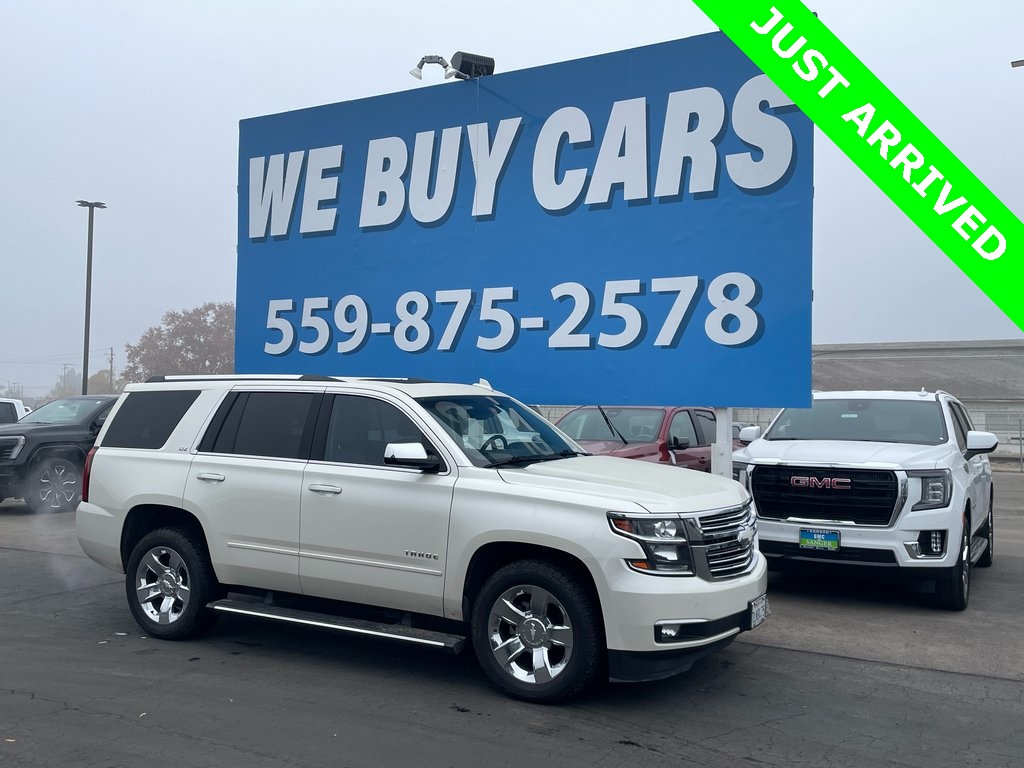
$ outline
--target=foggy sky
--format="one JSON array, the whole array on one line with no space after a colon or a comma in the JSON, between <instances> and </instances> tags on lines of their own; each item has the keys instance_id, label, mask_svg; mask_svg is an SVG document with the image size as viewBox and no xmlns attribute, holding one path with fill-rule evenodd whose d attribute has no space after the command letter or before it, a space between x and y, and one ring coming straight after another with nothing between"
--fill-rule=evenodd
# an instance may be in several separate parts
<instances>
[{"instance_id":1,"label":"foggy sky","mask_svg":"<svg viewBox=\"0 0 1024 768\"><path fill-rule=\"evenodd\" d=\"M55 383L65 362L81 370L87 213L75 200L103 200L110 208L96 214L90 373L107 366L106 353L112 346L117 370L124 365L124 344L133 343L166 312L235 298L237 144L239 119L436 84L443 79L440 67L427 67L421 84L407 73L423 54L465 50L493 56L500 73L710 32L716 28L696 6L684 2L521 2L514 4L375 2L45 2L1 1L0 221L0 391L11 381L24 385L27 395L40 396ZM1024 69L1010 69L1010 60L1024 58L1024 3L995 0L820 0L808 4L830 28L1013 212L1024 211L1020 180L1024 166ZM1024 335L819 131L815 148L813 342L819 343L1020 338Z\"/></svg>"}]
</instances>

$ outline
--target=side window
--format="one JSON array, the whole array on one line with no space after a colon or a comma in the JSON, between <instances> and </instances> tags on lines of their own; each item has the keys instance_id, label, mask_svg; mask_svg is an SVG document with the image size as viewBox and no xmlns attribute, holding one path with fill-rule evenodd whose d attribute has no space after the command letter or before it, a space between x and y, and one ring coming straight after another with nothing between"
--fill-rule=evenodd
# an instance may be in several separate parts
<instances>
[{"instance_id":1,"label":"side window","mask_svg":"<svg viewBox=\"0 0 1024 768\"><path fill-rule=\"evenodd\" d=\"M954 411L960 415L964 426L967 431L972 431L974 427L967 411L959 404L954 403L951 404Z\"/></svg>"},{"instance_id":2,"label":"side window","mask_svg":"<svg viewBox=\"0 0 1024 768\"><path fill-rule=\"evenodd\" d=\"M384 466L384 452L388 443L421 443L429 454L435 454L435 450L411 419L391 404L374 398L354 395L336 395L334 399L328 426L324 456L324 461L375 466Z\"/></svg>"},{"instance_id":3,"label":"side window","mask_svg":"<svg viewBox=\"0 0 1024 768\"><path fill-rule=\"evenodd\" d=\"M319 393L281 392L250 392L247 397L240 397L234 402L214 446L214 451L243 455L282 458L305 458L308 453L308 437L311 433L311 411L320 398Z\"/></svg>"},{"instance_id":4,"label":"side window","mask_svg":"<svg viewBox=\"0 0 1024 768\"><path fill-rule=\"evenodd\" d=\"M715 442L717 430L717 425L715 417L711 412L699 410L694 412L697 418L697 422L703 437L701 445L709 445Z\"/></svg>"},{"instance_id":5,"label":"side window","mask_svg":"<svg viewBox=\"0 0 1024 768\"><path fill-rule=\"evenodd\" d=\"M692 447L699 444L690 414L686 411L680 411L673 416L669 430L669 447Z\"/></svg>"},{"instance_id":6,"label":"side window","mask_svg":"<svg viewBox=\"0 0 1024 768\"><path fill-rule=\"evenodd\" d=\"M0 424L12 423L16 422L18 418L15 412L15 408L13 403L2 402L0 405Z\"/></svg>"},{"instance_id":7,"label":"side window","mask_svg":"<svg viewBox=\"0 0 1024 768\"><path fill-rule=\"evenodd\" d=\"M129 394L121 405L104 438L104 447L158 449L163 447L183 416L198 397L200 391L182 390L135 392ZM94 421L100 423L108 416L109 408L100 412Z\"/></svg>"},{"instance_id":8,"label":"side window","mask_svg":"<svg viewBox=\"0 0 1024 768\"><path fill-rule=\"evenodd\" d=\"M950 403L950 412L952 417L955 435L959 447L961 451L966 450L966 430L961 416L955 404Z\"/></svg>"}]
</instances>

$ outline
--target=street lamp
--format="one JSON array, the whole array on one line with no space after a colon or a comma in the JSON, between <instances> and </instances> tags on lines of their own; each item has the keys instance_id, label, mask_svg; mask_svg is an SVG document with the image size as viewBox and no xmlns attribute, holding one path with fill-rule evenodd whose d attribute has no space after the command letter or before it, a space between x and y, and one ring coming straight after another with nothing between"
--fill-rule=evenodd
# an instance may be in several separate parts
<instances>
[{"instance_id":1,"label":"street lamp","mask_svg":"<svg viewBox=\"0 0 1024 768\"><path fill-rule=\"evenodd\" d=\"M88 219L87 261L85 307L84 347L83 356L82 385L82 395L87 394L88 371L89 365L89 345L91 298L91 284L93 241L94 212L96 208L104 209L108 206L104 202L77 200L78 206L88 208L89 212Z\"/></svg>"}]
</instances>

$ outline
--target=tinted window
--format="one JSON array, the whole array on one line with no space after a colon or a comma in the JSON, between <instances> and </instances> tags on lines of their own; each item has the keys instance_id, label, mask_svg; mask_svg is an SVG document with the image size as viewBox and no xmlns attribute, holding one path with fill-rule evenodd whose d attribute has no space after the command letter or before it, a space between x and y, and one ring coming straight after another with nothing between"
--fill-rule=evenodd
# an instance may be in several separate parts
<instances>
[{"instance_id":1,"label":"tinted window","mask_svg":"<svg viewBox=\"0 0 1024 768\"><path fill-rule=\"evenodd\" d=\"M0 402L0 423L14 423L18 419L13 403Z\"/></svg>"},{"instance_id":2,"label":"tinted window","mask_svg":"<svg viewBox=\"0 0 1024 768\"><path fill-rule=\"evenodd\" d=\"M953 417L953 421L955 436L959 447L961 451L966 450L966 435L967 429L961 414L955 405L951 405L951 414Z\"/></svg>"},{"instance_id":3,"label":"tinted window","mask_svg":"<svg viewBox=\"0 0 1024 768\"><path fill-rule=\"evenodd\" d=\"M692 421L689 413L685 411L681 411L674 416L670 425L669 432L669 442L673 447L694 446L700 443L696 435Z\"/></svg>"},{"instance_id":4,"label":"tinted window","mask_svg":"<svg viewBox=\"0 0 1024 768\"><path fill-rule=\"evenodd\" d=\"M429 454L435 454L434 449L410 418L393 405L373 398L348 395L337 395L334 399L328 430L325 452L325 460L334 462L384 466L384 450L389 443L421 443Z\"/></svg>"},{"instance_id":5,"label":"tinted window","mask_svg":"<svg viewBox=\"0 0 1024 768\"><path fill-rule=\"evenodd\" d=\"M842 399L815 399L810 409L784 409L765 436L769 440L836 440L911 443L935 445L945 442L946 436L942 411L935 399L919 400Z\"/></svg>"},{"instance_id":6,"label":"tinted window","mask_svg":"<svg viewBox=\"0 0 1024 768\"><path fill-rule=\"evenodd\" d=\"M311 410L320 397L318 393L270 392L251 392L247 398L236 399L235 406L238 410L237 430L228 429L233 425L232 413L225 424L217 443L217 449L222 452L245 455L284 458L303 458L308 449L304 448L304 438L309 431Z\"/></svg>"},{"instance_id":7,"label":"tinted window","mask_svg":"<svg viewBox=\"0 0 1024 768\"><path fill-rule=\"evenodd\" d=\"M703 437L702 445L709 445L715 442L717 435L717 429L716 420L713 414L707 411L694 411Z\"/></svg>"},{"instance_id":8,"label":"tinted window","mask_svg":"<svg viewBox=\"0 0 1024 768\"><path fill-rule=\"evenodd\" d=\"M121 405L104 438L103 446L110 447L157 449L163 447L182 417L199 395L199 391L166 391L134 392L129 394Z\"/></svg>"}]
</instances>

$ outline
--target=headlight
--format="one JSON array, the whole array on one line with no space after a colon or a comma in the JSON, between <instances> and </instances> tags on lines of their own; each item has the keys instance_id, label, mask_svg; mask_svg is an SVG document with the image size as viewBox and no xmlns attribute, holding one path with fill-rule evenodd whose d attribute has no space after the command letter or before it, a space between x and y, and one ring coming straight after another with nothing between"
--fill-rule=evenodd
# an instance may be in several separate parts
<instances>
[{"instance_id":1,"label":"headlight","mask_svg":"<svg viewBox=\"0 0 1024 768\"><path fill-rule=\"evenodd\" d=\"M16 459L26 444L26 438L23 436L15 436L13 437L7 437L0 439L0 460L12 460Z\"/></svg>"},{"instance_id":2,"label":"headlight","mask_svg":"<svg viewBox=\"0 0 1024 768\"><path fill-rule=\"evenodd\" d=\"M750 476L753 465L745 462L733 461L733 479L743 485L749 493L751 484L750 481Z\"/></svg>"},{"instance_id":3,"label":"headlight","mask_svg":"<svg viewBox=\"0 0 1024 768\"><path fill-rule=\"evenodd\" d=\"M908 476L919 479L921 485L920 490L920 500L912 506L912 510L921 510L941 508L949 506L951 495L951 474L949 469L931 471L908 471Z\"/></svg>"},{"instance_id":4,"label":"headlight","mask_svg":"<svg viewBox=\"0 0 1024 768\"><path fill-rule=\"evenodd\" d=\"M616 533L638 542L643 549L646 557L642 559L632 559L625 561L631 569L641 572L663 575L692 575L693 572L689 546L686 539L682 519L677 516L661 517L646 515L629 515L622 513L609 512L608 517L611 528Z\"/></svg>"}]
</instances>

